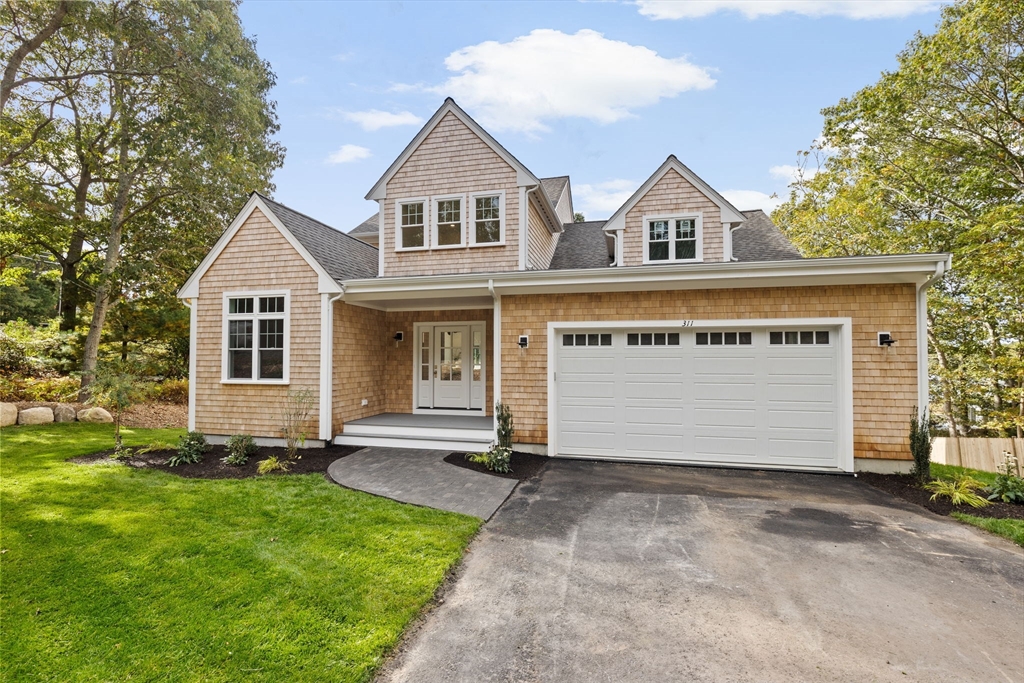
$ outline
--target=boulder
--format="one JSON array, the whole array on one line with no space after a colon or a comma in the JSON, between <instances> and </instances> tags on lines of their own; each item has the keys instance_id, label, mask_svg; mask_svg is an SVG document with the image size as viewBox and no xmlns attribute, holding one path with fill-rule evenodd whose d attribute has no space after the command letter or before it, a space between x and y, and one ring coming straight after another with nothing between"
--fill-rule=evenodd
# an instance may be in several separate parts
<instances>
[{"instance_id":1,"label":"boulder","mask_svg":"<svg viewBox=\"0 0 1024 683\"><path fill-rule=\"evenodd\" d=\"M77 417L75 409L72 405L66 404L59 404L53 408L54 416L54 420L59 423L75 421Z\"/></svg>"},{"instance_id":2,"label":"boulder","mask_svg":"<svg viewBox=\"0 0 1024 683\"><path fill-rule=\"evenodd\" d=\"M18 419L19 412L16 405L12 403L0 403L0 427L4 427L16 424Z\"/></svg>"},{"instance_id":3,"label":"boulder","mask_svg":"<svg viewBox=\"0 0 1024 683\"><path fill-rule=\"evenodd\" d=\"M110 413L105 409L98 407L94 407L81 410L77 414L77 418L80 422L103 423L112 423L113 419Z\"/></svg>"},{"instance_id":4,"label":"boulder","mask_svg":"<svg viewBox=\"0 0 1024 683\"><path fill-rule=\"evenodd\" d=\"M22 425L45 424L54 422L54 414L52 409L48 407L35 407L21 410L18 416L18 423Z\"/></svg>"}]
</instances>

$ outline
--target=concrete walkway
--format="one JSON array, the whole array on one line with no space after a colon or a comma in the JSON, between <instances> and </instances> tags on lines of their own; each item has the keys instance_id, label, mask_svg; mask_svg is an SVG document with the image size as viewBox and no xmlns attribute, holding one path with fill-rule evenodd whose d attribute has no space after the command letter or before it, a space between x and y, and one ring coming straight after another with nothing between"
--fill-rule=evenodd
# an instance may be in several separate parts
<instances>
[{"instance_id":1,"label":"concrete walkway","mask_svg":"<svg viewBox=\"0 0 1024 683\"><path fill-rule=\"evenodd\" d=\"M488 520L513 490L518 481L475 472L443 462L449 451L369 447L333 462L328 468L328 475L333 481L346 487L408 503L475 516Z\"/></svg>"}]
</instances>

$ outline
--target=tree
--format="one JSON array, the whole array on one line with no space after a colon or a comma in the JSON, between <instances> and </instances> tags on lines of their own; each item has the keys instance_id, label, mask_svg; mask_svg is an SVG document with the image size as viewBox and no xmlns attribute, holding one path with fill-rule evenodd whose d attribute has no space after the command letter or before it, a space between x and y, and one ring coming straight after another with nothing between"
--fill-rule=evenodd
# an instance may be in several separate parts
<instances>
[{"instance_id":1,"label":"tree","mask_svg":"<svg viewBox=\"0 0 1024 683\"><path fill-rule=\"evenodd\" d=\"M825 256L947 250L954 253L954 270L929 293L928 334L931 348L936 414L942 414L951 435L983 430L995 433L1024 432L1024 257L1024 46L1024 5L1006 0L963 0L945 8L935 34L916 36L898 57L898 68L867 88L825 110L823 141L801 156L804 175L793 184L789 199L771 215L806 255ZM977 409L983 414L980 423L972 418Z\"/></svg>"},{"instance_id":2,"label":"tree","mask_svg":"<svg viewBox=\"0 0 1024 683\"><path fill-rule=\"evenodd\" d=\"M574 215L574 222L578 223L581 222L585 222L585 217L583 213L579 212L575 212Z\"/></svg>"},{"instance_id":3,"label":"tree","mask_svg":"<svg viewBox=\"0 0 1024 683\"><path fill-rule=\"evenodd\" d=\"M140 401L145 395L145 386L134 374L125 363L114 363L100 368L92 388L94 398L108 407L113 411L115 434L115 450L114 457L118 458L122 456L123 445L121 434L121 427L125 411Z\"/></svg>"}]
</instances>

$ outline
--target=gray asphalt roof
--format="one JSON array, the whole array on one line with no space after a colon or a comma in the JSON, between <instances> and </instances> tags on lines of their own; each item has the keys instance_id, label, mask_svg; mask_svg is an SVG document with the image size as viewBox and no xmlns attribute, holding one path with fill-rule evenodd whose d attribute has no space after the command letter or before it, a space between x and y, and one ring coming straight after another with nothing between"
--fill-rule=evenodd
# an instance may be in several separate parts
<instances>
[{"instance_id":1,"label":"gray asphalt roof","mask_svg":"<svg viewBox=\"0 0 1024 683\"><path fill-rule=\"evenodd\" d=\"M351 235L360 234L376 234L379 230L379 213L375 213L347 233Z\"/></svg>"},{"instance_id":2,"label":"gray asphalt roof","mask_svg":"<svg viewBox=\"0 0 1024 683\"><path fill-rule=\"evenodd\" d=\"M378 252L376 248L264 196L260 195L274 214L327 272L335 280L376 277L378 269Z\"/></svg>"},{"instance_id":3,"label":"gray asphalt roof","mask_svg":"<svg viewBox=\"0 0 1024 683\"><path fill-rule=\"evenodd\" d=\"M587 221L589 222L569 223L564 225L555 250L550 267L551 270L562 269L600 268L609 267L611 260L608 253L606 237L602 229L607 221Z\"/></svg>"},{"instance_id":4,"label":"gray asphalt roof","mask_svg":"<svg viewBox=\"0 0 1024 683\"><path fill-rule=\"evenodd\" d=\"M733 255L739 261L769 261L798 259L802 258L799 252L781 231L761 209L741 212L748 219L732 232L733 240Z\"/></svg>"},{"instance_id":5,"label":"gray asphalt roof","mask_svg":"<svg viewBox=\"0 0 1024 683\"><path fill-rule=\"evenodd\" d=\"M541 186L554 207L556 205L563 191L565 186L569 180L569 175L549 178L540 178Z\"/></svg>"}]
</instances>

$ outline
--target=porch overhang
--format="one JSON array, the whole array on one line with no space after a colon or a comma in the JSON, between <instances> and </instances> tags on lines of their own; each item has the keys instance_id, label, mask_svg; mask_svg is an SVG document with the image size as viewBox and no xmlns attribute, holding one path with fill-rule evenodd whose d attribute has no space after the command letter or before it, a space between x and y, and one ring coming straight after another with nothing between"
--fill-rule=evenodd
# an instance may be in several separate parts
<instances>
[{"instance_id":1,"label":"porch overhang","mask_svg":"<svg viewBox=\"0 0 1024 683\"><path fill-rule=\"evenodd\" d=\"M652 265L610 268L546 271L519 271L345 280L343 298L347 303L385 310L461 308L492 308L495 295L751 288L876 284L920 284L947 271L951 263L951 254L937 253L791 260L785 261L709 263L677 265Z\"/></svg>"}]
</instances>

